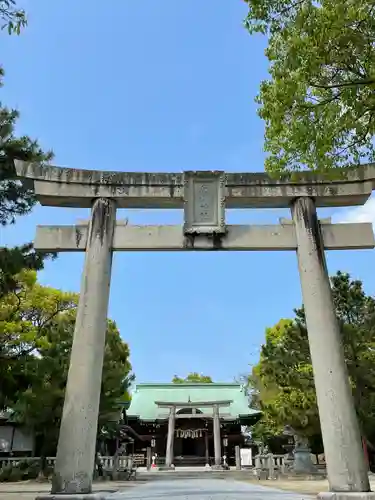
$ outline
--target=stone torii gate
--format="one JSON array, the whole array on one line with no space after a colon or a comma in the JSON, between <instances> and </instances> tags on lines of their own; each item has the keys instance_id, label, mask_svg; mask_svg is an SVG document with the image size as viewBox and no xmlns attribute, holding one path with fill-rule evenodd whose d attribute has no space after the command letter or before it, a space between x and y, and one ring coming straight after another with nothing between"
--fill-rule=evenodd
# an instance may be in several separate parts
<instances>
[{"instance_id":1,"label":"stone torii gate","mask_svg":"<svg viewBox=\"0 0 375 500\"><path fill-rule=\"evenodd\" d=\"M167 469L170 469L173 463L174 451L174 445L175 423L176 419L181 418L206 418L204 419L212 418L213 424L214 448L214 460L215 458L214 468L218 469L221 468L221 442L220 417L227 416L231 413L224 414L220 412L220 408L224 408L228 407L232 404L233 400L215 401L204 401L194 402L190 401L184 402L166 402L154 401L158 408L165 408L169 409L168 415L160 415L160 417L168 418L168 428L165 465ZM202 413L197 414L195 413L187 415L185 414L177 415L175 411L179 408L182 409L190 408L194 411L197 407L202 408L208 408L212 409L212 414ZM206 455L208 455L207 444L206 442Z\"/></svg>"},{"instance_id":2,"label":"stone torii gate","mask_svg":"<svg viewBox=\"0 0 375 500\"><path fill-rule=\"evenodd\" d=\"M350 173L343 180L328 181L310 174L302 175L299 181L272 179L265 174L210 172L158 173L129 173L67 169L15 161L17 176L33 182L36 195L42 205L91 208L90 222L72 226L37 226L35 248L46 251L85 251L85 261L55 467L52 489L54 495L79 495L91 493L107 312L113 251L156 250L166 251L211 250L296 250L309 340L330 489L332 497L343 499L360 494L361 499L370 489L366 465L334 308L323 250L373 248L375 243L371 224L332 224L327 221L318 221L316 208L361 205L368 199L375 185L375 169L371 166L364 166ZM185 226L138 226L116 222L116 208L184 208ZM292 222L282 220L280 225L270 226L225 225L225 208L280 208L291 208Z\"/></svg>"}]
</instances>

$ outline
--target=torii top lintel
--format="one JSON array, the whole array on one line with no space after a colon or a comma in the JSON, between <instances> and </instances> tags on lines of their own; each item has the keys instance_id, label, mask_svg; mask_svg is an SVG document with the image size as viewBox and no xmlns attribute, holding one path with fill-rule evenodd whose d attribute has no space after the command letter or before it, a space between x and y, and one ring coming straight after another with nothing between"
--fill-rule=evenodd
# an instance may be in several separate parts
<instances>
[{"instance_id":1,"label":"torii top lintel","mask_svg":"<svg viewBox=\"0 0 375 500\"><path fill-rule=\"evenodd\" d=\"M86 208L90 207L94 198L110 198L116 200L118 208L184 208L184 184L186 175L193 172L178 173L115 172L64 168L53 166L47 166L15 160L15 165L17 176L33 182L35 192L41 204L51 206L80 207ZM367 164L351 170L334 180L308 172L300 173L298 177L275 179L264 173L231 173L203 171L193 173L204 180L205 176L222 175L225 179L225 207L230 208L287 208L295 198L305 196L314 197L317 207L330 207L363 205L375 188L375 164Z\"/></svg>"}]
</instances>

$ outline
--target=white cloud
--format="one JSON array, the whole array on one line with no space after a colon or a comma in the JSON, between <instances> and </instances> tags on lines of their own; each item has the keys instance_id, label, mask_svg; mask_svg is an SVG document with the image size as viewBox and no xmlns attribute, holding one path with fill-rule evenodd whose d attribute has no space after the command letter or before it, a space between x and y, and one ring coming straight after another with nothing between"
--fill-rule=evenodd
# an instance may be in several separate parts
<instances>
[{"instance_id":1,"label":"white cloud","mask_svg":"<svg viewBox=\"0 0 375 500\"><path fill-rule=\"evenodd\" d=\"M367 222L371 222L375 226L375 197L371 197L366 203L365 205L351 208L339 213L334 216L334 222L344 223Z\"/></svg>"}]
</instances>

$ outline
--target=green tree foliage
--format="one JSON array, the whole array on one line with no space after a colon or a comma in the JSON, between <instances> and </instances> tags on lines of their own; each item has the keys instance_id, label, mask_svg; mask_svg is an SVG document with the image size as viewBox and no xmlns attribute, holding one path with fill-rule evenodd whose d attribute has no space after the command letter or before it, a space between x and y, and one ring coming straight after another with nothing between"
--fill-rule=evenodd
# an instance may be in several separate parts
<instances>
[{"instance_id":1,"label":"green tree foliage","mask_svg":"<svg viewBox=\"0 0 375 500\"><path fill-rule=\"evenodd\" d=\"M0 27L2 30L6 29L9 34L20 34L22 28L26 26L27 22L26 14L24 10L18 8L15 0L0 0L0 17L1 23Z\"/></svg>"},{"instance_id":2,"label":"green tree foliage","mask_svg":"<svg viewBox=\"0 0 375 500\"><path fill-rule=\"evenodd\" d=\"M266 330L266 340L261 349L260 361L254 368L250 378L250 384L253 388L254 404L264 411L264 416L255 429L255 434L266 437L280 433L285 425L290 425L298 432L316 442L320 440L320 427L304 312L303 308L295 311L297 316L292 320L280 320L278 324ZM375 335L375 299L365 294L361 281L351 279L349 274L339 272L331 278L332 291L344 347L345 357L363 436L371 443L375 438L374 428L375 420L375 353L374 349Z\"/></svg>"},{"instance_id":3,"label":"green tree foliage","mask_svg":"<svg viewBox=\"0 0 375 500\"><path fill-rule=\"evenodd\" d=\"M30 382L29 376L34 368L36 359L34 354L49 344L47 336L53 321L63 312L76 307L77 295L62 292L39 285L36 280L36 273L32 271L25 271L16 277L16 286L13 291L3 297L0 301L0 409L13 403L19 392L27 388Z\"/></svg>"},{"instance_id":4,"label":"green tree foliage","mask_svg":"<svg viewBox=\"0 0 375 500\"><path fill-rule=\"evenodd\" d=\"M375 132L375 8L373 0L327 0L323 1L303 0L245 0L250 8L245 24L250 33L262 33L268 36L268 46L266 52L269 62L270 79L262 82L257 100L260 105L259 115L266 123L265 149L269 154L265 167L271 174L306 169L327 172L336 169L346 169L364 160L375 161L374 148L372 140Z\"/></svg>"},{"instance_id":5,"label":"green tree foliage","mask_svg":"<svg viewBox=\"0 0 375 500\"><path fill-rule=\"evenodd\" d=\"M1 401L3 406L10 406L14 411L18 419L34 429L44 454L55 452L62 409L75 321L78 295L64 292L39 285L36 280L36 273L32 271L25 271L19 276L17 290L11 292L0 301L0 357ZM108 320L100 408L100 425L104 425L107 421L120 417L119 401L128 399L128 387L132 380L128 346L121 338L115 322Z\"/></svg>"},{"instance_id":6,"label":"green tree foliage","mask_svg":"<svg viewBox=\"0 0 375 500\"><path fill-rule=\"evenodd\" d=\"M176 384L191 383L211 383L213 382L211 377L195 372L193 372L189 374L184 378L182 378L176 375L173 377L172 382Z\"/></svg>"},{"instance_id":7,"label":"green tree foliage","mask_svg":"<svg viewBox=\"0 0 375 500\"><path fill-rule=\"evenodd\" d=\"M319 419L317 411L315 391L306 329L296 321L290 320L281 320L275 326L266 330L266 341L261 350L260 363L253 368L252 378L260 408L264 413L264 417L258 425L255 433L267 437L282 433L284 426L289 425L305 436L311 437L320 433Z\"/></svg>"},{"instance_id":8,"label":"green tree foliage","mask_svg":"<svg viewBox=\"0 0 375 500\"><path fill-rule=\"evenodd\" d=\"M20 113L16 110L7 108L0 100L0 226L15 223L16 217L29 213L35 204L36 200L32 188L26 183L21 183L16 177L14 167L14 159L36 162L42 164L49 162L53 156L51 151L44 152L38 142L26 136L17 137L15 133L15 127ZM51 255L43 255L33 250L31 243L10 249L0 247L0 297L17 285L13 277L25 268L40 270L43 266L43 259ZM0 26L7 29L9 33L19 33L21 28L26 25L26 19L24 11L18 9L14 0L0 0ZM4 72L0 66L0 87L2 87Z\"/></svg>"}]
</instances>

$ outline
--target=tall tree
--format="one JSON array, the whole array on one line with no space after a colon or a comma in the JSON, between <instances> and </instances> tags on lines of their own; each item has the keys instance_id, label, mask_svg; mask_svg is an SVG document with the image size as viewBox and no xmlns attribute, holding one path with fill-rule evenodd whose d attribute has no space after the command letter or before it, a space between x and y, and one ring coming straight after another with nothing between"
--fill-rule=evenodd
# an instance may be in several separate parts
<instances>
[{"instance_id":1,"label":"tall tree","mask_svg":"<svg viewBox=\"0 0 375 500\"><path fill-rule=\"evenodd\" d=\"M189 374L184 378L182 378L176 375L173 377L172 382L176 384L191 383L211 383L213 382L211 377L195 372L193 372Z\"/></svg>"},{"instance_id":2,"label":"tall tree","mask_svg":"<svg viewBox=\"0 0 375 500\"><path fill-rule=\"evenodd\" d=\"M250 33L262 33L268 36L268 47L266 52L269 62L270 79L262 82L257 100L260 105L259 114L266 124L265 139L265 149L268 154L265 168L273 174L305 169L329 172L338 175L338 169L345 169L364 161L374 161L375 156L372 138L375 132L375 8L373 0L319 0L245 0L250 8L245 24Z\"/></svg>"},{"instance_id":3,"label":"tall tree","mask_svg":"<svg viewBox=\"0 0 375 500\"><path fill-rule=\"evenodd\" d=\"M0 365L1 393L3 403L13 408L18 419L35 430L43 454L54 453L57 439L63 403L76 315L78 295L64 292L39 285L36 280L36 273L32 271L24 271L18 279L18 289L10 293L0 301ZM129 399L128 388L133 378L129 358L129 347L121 338L115 322L108 320L104 359L99 422L101 426L120 415L119 402Z\"/></svg>"},{"instance_id":4,"label":"tall tree","mask_svg":"<svg viewBox=\"0 0 375 500\"><path fill-rule=\"evenodd\" d=\"M316 442L316 438L320 433L318 414L304 310L297 310L294 320L282 320L276 325L266 331L266 341L262 347L260 361L253 371L253 379L258 390L257 395L260 406L264 413L263 423L270 424L267 429L277 433L286 425L291 425L297 431ZM375 335L375 299L365 294L361 281L351 279L349 274L338 272L331 280L333 298L340 327L347 366L363 436L371 443L375 440L374 426L375 422L375 353L374 349Z\"/></svg>"},{"instance_id":5,"label":"tall tree","mask_svg":"<svg viewBox=\"0 0 375 500\"><path fill-rule=\"evenodd\" d=\"M263 421L258 424L257 433L260 427L267 435L280 434L285 425L290 425L299 433L307 437L311 437L320 434L320 428L308 341L306 328L292 320L281 320L275 326L266 330L266 340L261 350L260 363L253 368L252 379L257 390L256 395L260 407L264 415Z\"/></svg>"}]
</instances>

